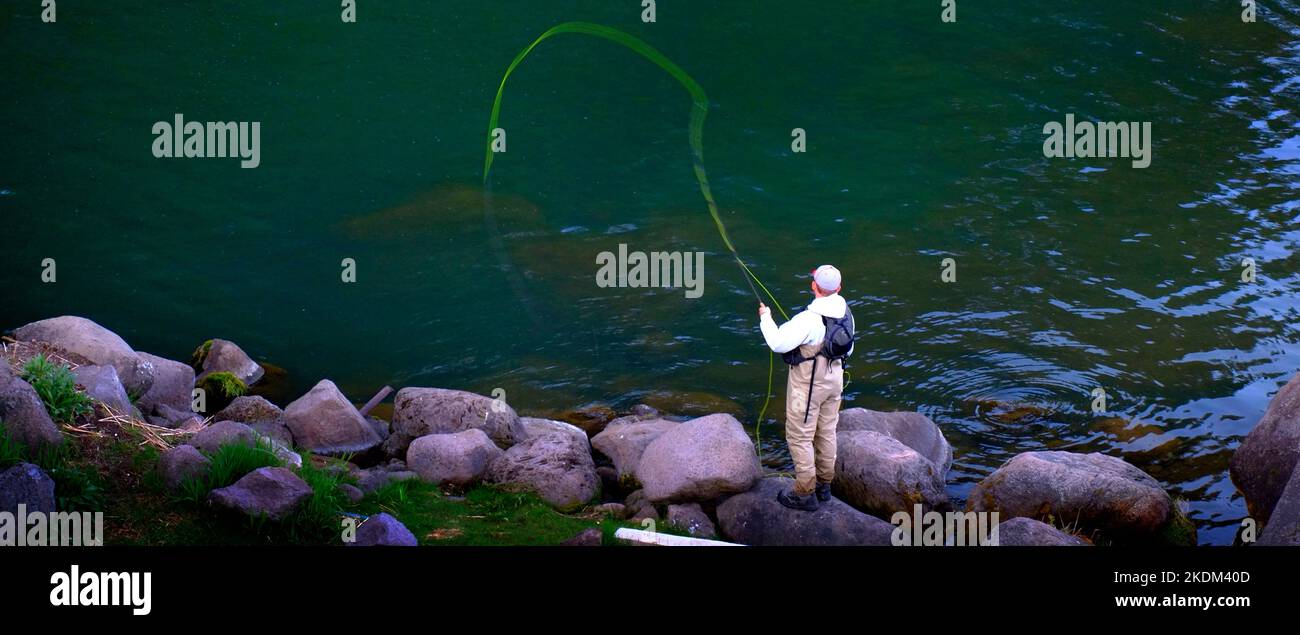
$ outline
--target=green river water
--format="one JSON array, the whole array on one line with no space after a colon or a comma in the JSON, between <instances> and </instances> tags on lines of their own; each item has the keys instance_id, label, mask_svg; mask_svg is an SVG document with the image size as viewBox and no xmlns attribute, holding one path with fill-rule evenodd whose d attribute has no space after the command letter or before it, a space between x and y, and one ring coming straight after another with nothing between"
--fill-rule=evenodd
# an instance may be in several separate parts
<instances>
[{"instance_id":1,"label":"green river water","mask_svg":"<svg viewBox=\"0 0 1300 635\"><path fill-rule=\"evenodd\" d=\"M90 316L141 349L182 360L207 337L231 338L257 358L286 368L295 395L327 376L360 402L386 383L503 391L520 412L543 414L594 403L624 408L646 399L692 411L731 408L752 426L766 386L767 365L750 291L710 221L692 171L686 130L691 98L664 71L609 41L567 34L545 41L510 78L501 115L509 146L493 165L490 210L481 181L484 134L500 76L518 51L550 26L573 19L606 24L642 38L692 74L711 97L703 145L713 192L737 249L788 309L807 303L807 271L826 261L841 267L860 333L845 405L923 411L942 427L957 453L948 489L960 501L977 481L1017 452L1044 448L1107 452L1135 463L1186 501L1203 543L1228 544L1246 509L1227 476L1230 453L1263 413L1271 394L1300 368L1296 219L1300 213L1300 5L1269 1L1255 24L1241 23L1237 2L961 2L956 24L941 23L939 2L658 2L657 23L642 23L639 1L361 0L356 24L343 24L336 2L59 0L57 24L42 24L37 0L5 0L0 8L0 126L6 145L0 164L0 209L5 227L0 265L0 329L63 313ZM1069 114L1092 121L1151 121L1155 147L1150 168L1134 169L1123 159L1045 159L1042 127ZM259 121L262 165L242 170L237 159L158 159L151 154L153 124L180 114L195 121ZM598 288L595 256L622 243L634 250L706 251L703 297L688 300L681 289ZM770 466L785 465L778 393L762 429ZM1108 414L1089 411L1096 386L1109 394ZM343 258L357 261L357 283L339 281ZM1257 282L1242 284L1240 261L1258 262ZM807 153L791 152L793 128L807 130ZM44 258L57 261L57 284L39 279ZM956 260L957 282L940 281L940 261Z\"/></svg>"}]
</instances>

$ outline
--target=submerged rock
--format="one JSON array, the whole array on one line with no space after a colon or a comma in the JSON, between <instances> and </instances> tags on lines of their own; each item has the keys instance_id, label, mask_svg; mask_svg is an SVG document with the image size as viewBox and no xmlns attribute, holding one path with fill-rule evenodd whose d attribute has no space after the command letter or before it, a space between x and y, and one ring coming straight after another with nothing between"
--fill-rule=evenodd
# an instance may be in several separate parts
<instances>
[{"instance_id":1,"label":"submerged rock","mask_svg":"<svg viewBox=\"0 0 1300 635\"><path fill-rule=\"evenodd\" d=\"M999 511L1003 517L1051 518L1089 530L1098 530L1108 535L1132 538L1153 538L1171 519L1172 501L1159 483L1140 469L1120 459L1097 453L1083 454L1060 451L1041 451L1018 454L972 489L967 506L967 511Z\"/></svg>"},{"instance_id":2,"label":"submerged rock","mask_svg":"<svg viewBox=\"0 0 1300 635\"><path fill-rule=\"evenodd\" d=\"M666 431L647 446L639 461L636 471L637 478L644 486L645 497L654 502L677 502L706 501L730 494L749 490L762 475L761 467L752 441L737 420L729 414L714 414L687 421Z\"/></svg>"},{"instance_id":3,"label":"submerged rock","mask_svg":"<svg viewBox=\"0 0 1300 635\"><path fill-rule=\"evenodd\" d=\"M890 545L894 525L859 511L834 498L820 505L817 511L809 512L785 508L776 498L778 493L792 488L794 481L788 478L763 478L749 491L729 497L717 507L718 528L722 536L731 541L753 546L825 546Z\"/></svg>"},{"instance_id":4,"label":"submerged rock","mask_svg":"<svg viewBox=\"0 0 1300 635\"><path fill-rule=\"evenodd\" d=\"M431 232L445 233L457 228L473 227L482 222L484 201L487 194L479 187L460 184L444 184L418 194L398 204L365 214L352 216L341 222L336 228L352 239L395 241L419 240ZM491 193L493 214L497 219L536 223L542 220L539 208L528 200L515 195ZM393 231L398 226L404 231Z\"/></svg>"},{"instance_id":5,"label":"submerged rock","mask_svg":"<svg viewBox=\"0 0 1300 635\"><path fill-rule=\"evenodd\" d=\"M617 417L617 413L610 407L603 405L591 405L558 414L555 418L573 425L584 431L589 437L593 437L600 432Z\"/></svg>"},{"instance_id":6,"label":"submerged rock","mask_svg":"<svg viewBox=\"0 0 1300 635\"><path fill-rule=\"evenodd\" d=\"M214 490L209 495L209 501L216 506L240 512L250 517L264 517L274 520L281 520L290 514L314 492L306 483L289 469L274 467L263 467L249 473L230 486Z\"/></svg>"},{"instance_id":7,"label":"submerged rock","mask_svg":"<svg viewBox=\"0 0 1300 635\"><path fill-rule=\"evenodd\" d=\"M655 410L672 414L698 417L710 414L723 413L738 417L744 414L744 408L732 400L714 393L682 391L660 391L643 396L643 404Z\"/></svg>"},{"instance_id":8,"label":"submerged rock","mask_svg":"<svg viewBox=\"0 0 1300 635\"><path fill-rule=\"evenodd\" d=\"M1244 496L1249 514L1261 523L1267 523L1300 458L1300 373L1289 380L1271 400L1265 413L1233 454L1229 464L1231 479Z\"/></svg>"}]
</instances>

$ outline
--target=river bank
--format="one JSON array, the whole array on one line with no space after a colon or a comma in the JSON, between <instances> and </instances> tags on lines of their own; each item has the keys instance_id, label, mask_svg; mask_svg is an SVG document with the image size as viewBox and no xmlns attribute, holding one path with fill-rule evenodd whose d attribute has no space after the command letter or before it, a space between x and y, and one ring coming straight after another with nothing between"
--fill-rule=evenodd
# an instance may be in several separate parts
<instances>
[{"instance_id":1,"label":"river bank","mask_svg":"<svg viewBox=\"0 0 1300 635\"><path fill-rule=\"evenodd\" d=\"M404 386L382 407L361 406L324 378L306 393L279 405L256 393L281 372L248 356L235 342L215 338L200 344L189 361L170 360L133 349L120 337L87 318L63 316L20 326L4 342L4 364L0 364L0 423L5 431L0 466L23 482L0 481L0 502L49 511L107 511L109 544L511 544L608 543L614 529L626 526L754 545L838 545L943 544L956 538L952 524L911 533L938 515L992 522L995 543L1006 545L1195 545L1197 528L1163 484L1122 459L1096 452L1036 451L1019 453L981 481L964 503L950 500L946 484L955 453L939 426L920 413L845 408L841 414L834 497L813 514L785 509L774 498L791 480L763 466L751 436L731 412L687 416L640 404L627 411L575 410L567 421L529 416L526 405L450 388ZM1273 509L1289 509L1300 488L1285 489L1298 454L1285 440L1300 437L1300 377L1286 385L1233 460L1232 471L1261 530ZM12 466L36 462L43 477Z\"/></svg>"}]
</instances>

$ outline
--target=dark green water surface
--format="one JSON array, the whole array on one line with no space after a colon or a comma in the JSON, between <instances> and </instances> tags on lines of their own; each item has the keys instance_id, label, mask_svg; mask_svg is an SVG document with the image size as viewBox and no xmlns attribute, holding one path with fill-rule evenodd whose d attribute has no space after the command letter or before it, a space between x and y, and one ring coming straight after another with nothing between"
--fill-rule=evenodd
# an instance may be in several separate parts
<instances>
[{"instance_id":1,"label":"dark green water surface","mask_svg":"<svg viewBox=\"0 0 1300 635\"><path fill-rule=\"evenodd\" d=\"M358 23L342 24L336 2L60 0L57 24L41 24L38 1L5 0L0 8L0 215L0 328L65 313L90 316L141 349L181 359L209 336L233 339L257 358L286 367L297 393L328 376L359 402L385 383L504 391L525 414L605 402L621 409L663 390L704 409L732 403L752 425L765 387L767 367L749 290L712 227L695 181L685 136L690 97L660 69L608 41L565 34L543 43L510 79L502 113L509 149L493 166L490 230L480 183L485 128L501 72L520 49L553 24L580 19L622 28L657 47L695 77L712 99L704 146L714 192L737 247L788 309L807 302L806 271L825 261L840 265L861 334L846 405L919 410L934 418L957 449L949 490L960 501L978 480L1017 452L1040 449L1107 452L1139 465L1184 499L1205 543L1228 544L1246 508L1226 475L1230 454L1300 363L1296 269L1300 207L1300 9L1292 2L1263 2L1259 23L1242 24L1236 2L960 2L958 23L942 24L937 2L659 2L657 24L641 23L639 1L361 1ZM1044 159L1042 126L1069 113L1088 120L1153 122L1154 159L1145 171L1119 159ZM621 243L635 250L706 251L704 295L689 301L680 290L597 288L595 255ZM261 167L242 170L235 159L156 159L151 125L177 113L195 121L261 121ZM769 416L763 427L772 466L785 463L778 424ZM1092 414L1090 392L1100 385L1110 395L1109 414ZM1239 262L1249 256L1259 263L1258 282L1241 284ZM340 283L341 259L358 261L358 283ZM791 153L791 129L808 131L808 153ZM940 282L940 260L958 261L957 283ZM40 283L43 258L57 260L58 283Z\"/></svg>"}]
</instances>

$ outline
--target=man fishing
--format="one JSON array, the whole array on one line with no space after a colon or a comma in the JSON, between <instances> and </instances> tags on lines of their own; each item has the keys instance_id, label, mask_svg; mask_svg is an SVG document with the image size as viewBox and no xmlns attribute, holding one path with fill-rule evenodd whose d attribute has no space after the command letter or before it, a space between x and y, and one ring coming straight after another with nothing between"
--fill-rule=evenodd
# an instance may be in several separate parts
<instances>
[{"instance_id":1,"label":"man fishing","mask_svg":"<svg viewBox=\"0 0 1300 635\"><path fill-rule=\"evenodd\" d=\"M797 479L791 492L779 492L777 498L782 505L796 510L815 511L821 502L829 501L836 460L836 431L843 387L843 363L853 349L853 318L845 300L840 296L841 274L833 265L822 265L812 272L811 289L815 297L807 308L779 327L775 323L767 306L759 302L760 328L768 346L789 364L786 405L786 436Z\"/></svg>"}]
</instances>

